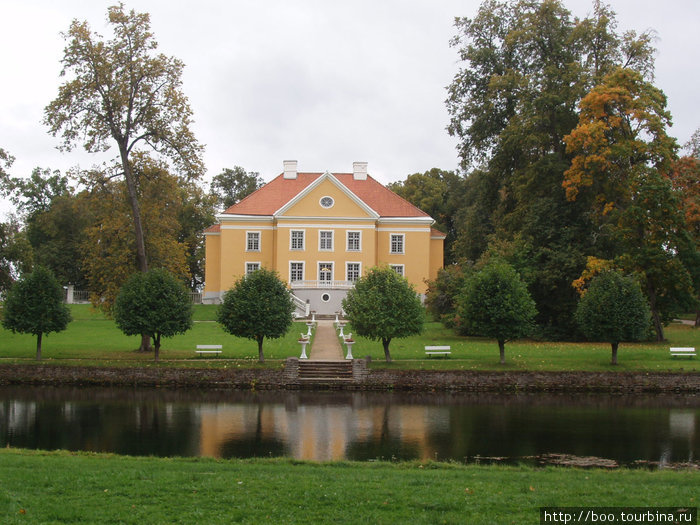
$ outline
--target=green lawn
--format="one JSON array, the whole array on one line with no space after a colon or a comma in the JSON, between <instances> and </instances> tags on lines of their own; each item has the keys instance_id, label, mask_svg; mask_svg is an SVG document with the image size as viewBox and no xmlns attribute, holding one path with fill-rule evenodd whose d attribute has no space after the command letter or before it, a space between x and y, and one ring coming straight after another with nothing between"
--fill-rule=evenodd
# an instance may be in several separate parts
<instances>
[{"instance_id":1,"label":"green lawn","mask_svg":"<svg viewBox=\"0 0 700 525\"><path fill-rule=\"evenodd\" d=\"M311 463L288 460L237 460L140 458L80 453L0 450L0 516L4 524L37 523L400 523L539 524L539 508L545 506L651 506L696 507L698 503L698 475L696 471L584 470L570 468L492 467L436 463Z\"/></svg>"},{"instance_id":2,"label":"green lawn","mask_svg":"<svg viewBox=\"0 0 700 525\"><path fill-rule=\"evenodd\" d=\"M664 343L625 343L620 345L618 367L610 366L610 348L609 344L520 341L506 343L507 365L498 364L498 348L495 341L458 335L438 323L426 323L423 334L391 342L391 351L394 362L390 365L385 364L381 343L355 336L354 357L372 356L374 367L424 369L596 371L700 371L700 359L670 358L668 347L673 346L700 347L700 330L675 323L665 329L668 341ZM299 334L306 331L305 323L297 323L284 338L265 340L264 347L267 365L257 365L257 346L254 341L234 337L228 334L214 321L217 307L209 305L196 305L194 328L183 335L164 340L161 352L161 366L217 367L226 365L230 359L238 360L242 366L257 366L278 367L286 357L300 355L300 346L297 342ZM45 337L43 347L44 361L69 364L94 364L124 366L138 364L152 366L153 355L135 352L140 338L123 336L114 323L88 305L72 305L73 320L66 331ZM31 362L35 354L35 338L30 335L15 334L0 328L0 362ZM222 359L195 357L194 350L197 344L222 344L223 350ZM451 345L452 355L450 359L425 359L424 349L425 345ZM352 327L346 327L345 332L352 332Z\"/></svg>"}]
</instances>

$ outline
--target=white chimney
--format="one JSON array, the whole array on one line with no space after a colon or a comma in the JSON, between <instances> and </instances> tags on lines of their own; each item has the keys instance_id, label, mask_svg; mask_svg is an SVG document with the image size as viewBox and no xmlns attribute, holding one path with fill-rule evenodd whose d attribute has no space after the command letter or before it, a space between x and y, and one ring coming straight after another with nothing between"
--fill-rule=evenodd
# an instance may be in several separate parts
<instances>
[{"instance_id":1,"label":"white chimney","mask_svg":"<svg viewBox=\"0 0 700 525\"><path fill-rule=\"evenodd\" d=\"M353 180L367 180L367 168L368 162L353 162Z\"/></svg>"},{"instance_id":2,"label":"white chimney","mask_svg":"<svg viewBox=\"0 0 700 525\"><path fill-rule=\"evenodd\" d=\"M297 179L297 160L284 160L283 163L284 168L284 172L283 179Z\"/></svg>"}]
</instances>

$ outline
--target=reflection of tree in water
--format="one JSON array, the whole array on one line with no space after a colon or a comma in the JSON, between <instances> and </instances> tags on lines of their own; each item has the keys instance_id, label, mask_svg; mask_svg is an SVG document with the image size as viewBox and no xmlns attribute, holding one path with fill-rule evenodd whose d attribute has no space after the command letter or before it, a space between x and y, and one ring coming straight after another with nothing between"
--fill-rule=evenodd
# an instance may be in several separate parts
<instances>
[{"instance_id":1,"label":"reflection of tree in water","mask_svg":"<svg viewBox=\"0 0 700 525\"><path fill-rule=\"evenodd\" d=\"M48 391L45 400L38 396L33 399L21 399L5 400L0 403L0 426L7 430L0 435L0 445L24 448L52 450L56 449L112 452L133 455L182 456L196 455L198 450L198 419L193 408L174 403L165 403L152 398L140 399L101 398L99 402L86 391L79 392L65 391L66 399L59 400L60 396Z\"/></svg>"},{"instance_id":2,"label":"reflection of tree in water","mask_svg":"<svg viewBox=\"0 0 700 525\"><path fill-rule=\"evenodd\" d=\"M380 434L373 433L368 436L366 441L355 440L349 443L346 450L346 455L348 460L352 460L363 461L375 459L394 460L411 460L421 458L420 450L417 444L404 441L400 436L391 436L390 415L391 402L385 402L383 409Z\"/></svg>"},{"instance_id":3,"label":"reflection of tree in water","mask_svg":"<svg viewBox=\"0 0 700 525\"><path fill-rule=\"evenodd\" d=\"M238 437L223 442L219 449L219 456L226 459L231 458L270 457L279 457L287 454L284 442L273 437L264 436L262 419L264 403L258 401L255 431L251 433L243 433L243 437Z\"/></svg>"}]
</instances>

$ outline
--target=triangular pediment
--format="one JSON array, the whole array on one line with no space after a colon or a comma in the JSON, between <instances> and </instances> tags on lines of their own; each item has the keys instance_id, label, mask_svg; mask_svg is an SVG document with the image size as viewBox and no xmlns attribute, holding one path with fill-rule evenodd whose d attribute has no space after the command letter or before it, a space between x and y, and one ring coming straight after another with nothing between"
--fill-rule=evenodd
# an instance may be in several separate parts
<instances>
[{"instance_id":1,"label":"triangular pediment","mask_svg":"<svg viewBox=\"0 0 700 525\"><path fill-rule=\"evenodd\" d=\"M358 197L330 173L326 172L288 202L275 213L275 217L304 217L335 218L360 218L375 219L379 218L379 214Z\"/></svg>"}]
</instances>

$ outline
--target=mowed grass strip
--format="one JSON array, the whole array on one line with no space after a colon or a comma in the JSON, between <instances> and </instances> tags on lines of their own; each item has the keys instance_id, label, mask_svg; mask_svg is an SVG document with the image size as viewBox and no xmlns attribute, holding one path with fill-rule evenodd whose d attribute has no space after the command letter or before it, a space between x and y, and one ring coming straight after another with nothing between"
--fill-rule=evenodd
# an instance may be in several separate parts
<instances>
[{"instance_id":1,"label":"mowed grass strip","mask_svg":"<svg viewBox=\"0 0 700 525\"><path fill-rule=\"evenodd\" d=\"M286 459L236 460L141 458L80 453L28 451L8 449L0 451L0 515L3 523L421 523L517 524L538 523L540 506L697 506L697 471L600 470L462 465L439 463L306 463Z\"/></svg>"},{"instance_id":2,"label":"mowed grass strip","mask_svg":"<svg viewBox=\"0 0 700 525\"><path fill-rule=\"evenodd\" d=\"M700 372L700 359L672 358L669 352L671 346L700 348L700 331L688 325L673 324L666 328L667 342L621 343L619 351L619 364L615 367L610 365L610 345L606 343L548 342L525 340L513 341L506 344L506 366L498 363L498 348L495 341L482 338L460 336L440 323L427 322L423 334L402 339L394 339L391 343L392 364L385 364L381 342L371 341L353 333L355 357L372 356L372 366L405 369L447 369L505 371L617 371ZM257 345L255 341L229 335L215 322L217 305L196 305L194 309L194 327L185 334L163 340L160 366L195 367L224 367L235 359L238 365L254 367L279 367L285 358L300 355L299 334L308 330L304 322L297 322L282 339L265 339L264 350L267 364L257 365ZM50 335L44 339L44 362L58 364L129 366L137 365L154 366L153 355L135 352L141 339L123 335L112 321L88 305L71 305L73 320L66 331ZM36 340L32 335L15 334L0 328L0 362L33 362ZM220 358L198 358L194 352L197 344L221 344L223 352ZM452 354L450 358L425 358L425 345L450 345ZM345 333L354 332L350 326L345 328Z\"/></svg>"},{"instance_id":3,"label":"mowed grass strip","mask_svg":"<svg viewBox=\"0 0 700 525\"><path fill-rule=\"evenodd\" d=\"M139 336L125 336L117 327L114 321L88 305L71 305L73 320L63 332L49 334L43 341L43 355L45 363L66 360L88 360L90 364L121 365L148 364L153 361L153 354L136 352L140 342ZM249 361L253 367L257 361L257 341L236 337L225 332L219 324L215 322L217 307L212 305L195 305L193 328L184 334L163 340L161 350L162 366L179 365L173 361L188 360L192 363L178 363L184 365L218 366L215 358L200 358L195 353L196 345L222 345L221 358ZM36 350L36 337L25 334L15 334L0 327L0 358L12 358L22 360L33 360ZM273 361L300 354L299 335L307 330L305 323L297 322L284 337L277 339L264 339L264 357ZM72 362L67 364L89 364Z\"/></svg>"}]
</instances>

